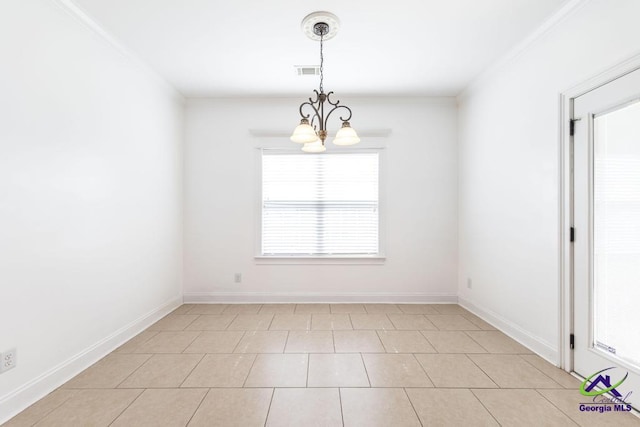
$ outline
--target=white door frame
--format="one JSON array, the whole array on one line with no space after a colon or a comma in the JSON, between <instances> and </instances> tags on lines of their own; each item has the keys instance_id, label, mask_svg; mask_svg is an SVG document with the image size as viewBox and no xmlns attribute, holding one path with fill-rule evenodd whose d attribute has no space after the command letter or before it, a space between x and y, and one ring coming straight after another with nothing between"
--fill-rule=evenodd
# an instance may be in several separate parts
<instances>
[{"instance_id":1,"label":"white door frame","mask_svg":"<svg viewBox=\"0 0 640 427\"><path fill-rule=\"evenodd\" d=\"M573 203L572 158L573 152L572 147L573 139L570 133L570 120L573 115L573 100L586 93L640 68L640 53L608 69L585 81L562 92L560 96L560 137L559 170L560 177L559 200L559 231L560 276L559 299L559 351L560 367L569 373L574 370L572 350L570 346L570 335L573 331L573 297L573 249L570 239L570 231L573 224Z\"/></svg>"}]
</instances>

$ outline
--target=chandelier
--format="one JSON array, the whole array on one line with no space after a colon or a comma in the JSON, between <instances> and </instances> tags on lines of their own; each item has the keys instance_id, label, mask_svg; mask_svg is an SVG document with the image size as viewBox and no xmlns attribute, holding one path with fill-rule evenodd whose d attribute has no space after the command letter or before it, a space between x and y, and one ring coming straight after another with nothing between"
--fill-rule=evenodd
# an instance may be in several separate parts
<instances>
[{"instance_id":1,"label":"chandelier","mask_svg":"<svg viewBox=\"0 0 640 427\"><path fill-rule=\"evenodd\" d=\"M294 142L303 144L302 151L310 153L318 153L326 151L325 142L327 135L327 121L334 111L341 110L344 115L339 115L342 125L331 142L336 145L344 146L357 144L360 140L355 131L350 125L349 121L352 116L351 109L344 105L340 105L340 101L331 99L332 91L325 94L323 86L324 68L323 45L324 41L334 37L339 27L339 21L336 16L328 12L315 12L305 17L302 22L302 29L308 37L314 40L319 40L320 48L320 75L319 90L314 90L314 95L300 105L299 110L301 118L300 123L295 129L290 139Z\"/></svg>"}]
</instances>

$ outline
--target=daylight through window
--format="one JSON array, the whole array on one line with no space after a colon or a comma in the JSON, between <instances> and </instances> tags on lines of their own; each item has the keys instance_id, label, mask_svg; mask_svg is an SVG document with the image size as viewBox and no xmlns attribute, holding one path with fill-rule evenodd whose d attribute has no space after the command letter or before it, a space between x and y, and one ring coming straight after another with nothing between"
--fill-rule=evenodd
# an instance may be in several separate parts
<instances>
[{"instance_id":1,"label":"daylight through window","mask_svg":"<svg viewBox=\"0 0 640 427\"><path fill-rule=\"evenodd\" d=\"M379 253L379 153L348 153L313 155L305 154L290 154L264 151L262 157L262 255L281 256L344 256L375 255Z\"/></svg>"}]
</instances>

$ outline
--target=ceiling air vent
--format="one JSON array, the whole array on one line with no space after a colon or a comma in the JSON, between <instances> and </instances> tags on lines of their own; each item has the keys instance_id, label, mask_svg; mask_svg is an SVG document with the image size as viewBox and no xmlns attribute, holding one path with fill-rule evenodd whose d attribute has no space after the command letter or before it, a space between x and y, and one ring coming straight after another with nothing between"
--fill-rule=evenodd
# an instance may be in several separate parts
<instances>
[{"instance_id":1,"label":"ceiling air vent","mask_svg":"<svg viewBox=\"0 0 640 427\"><path fill-rule=\"evenodd\" d=\"M293 67L295 67L297 75L300 76L305 76L309 75L311 76L320 75L320 70L319 66L311 65L297 65Z\"/></svg>"}]
</instances>

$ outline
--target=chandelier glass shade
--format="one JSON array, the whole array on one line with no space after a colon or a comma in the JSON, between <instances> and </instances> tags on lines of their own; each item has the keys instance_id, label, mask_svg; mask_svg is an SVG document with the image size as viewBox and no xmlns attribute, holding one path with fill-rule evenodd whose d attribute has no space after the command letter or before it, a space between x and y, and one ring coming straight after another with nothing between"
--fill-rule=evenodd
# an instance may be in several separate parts
<instances>
[{"instance_id":1,"label":"chandelier glass shade","mask_svg":"<svg viewBox=\"0 0 640 427\"><path fill-rule=\"evenodd\" d=\"M303 144L310 143L314 142L318 140L318 136L314 128L310 126L308 119L303 118L300 124L295 128L293 133L290 139L294 142Z\"/></svg>"},{"instance_id":2,"label":"chandelier glass shade","mask_svg":"<svg viewBox=\"0 0 640 427\"><path fill-rule=\"evenodd\" d=\"M318 153L326 151L325 142L327 135L327 123L330 116L336 111L340 110L339 118L342 122L342 126L337 132L333 140L334 145L345 146L357 144L360 140L356 132L350 125L349 121L352 115L351 109L345 105L341 105L339 100L333 101L331 97L333 92L325 93L323 88L324 68L323 43L327 35L335 36L336 28L332 29L328 23L321 21L325 14L328 21L338 22L335 16L326 12L316 12L307 16L303 21L303 28L308 25L313 24L311 28L312 33L307 34L312 38L318 38L320 42L320 79L319 90L314 90L314 95L300 105L299 110L301 118L300 123L294 130L290 140L296 143L304 144L302 151L310 153Z\"/></svg>"}]
</instances>

